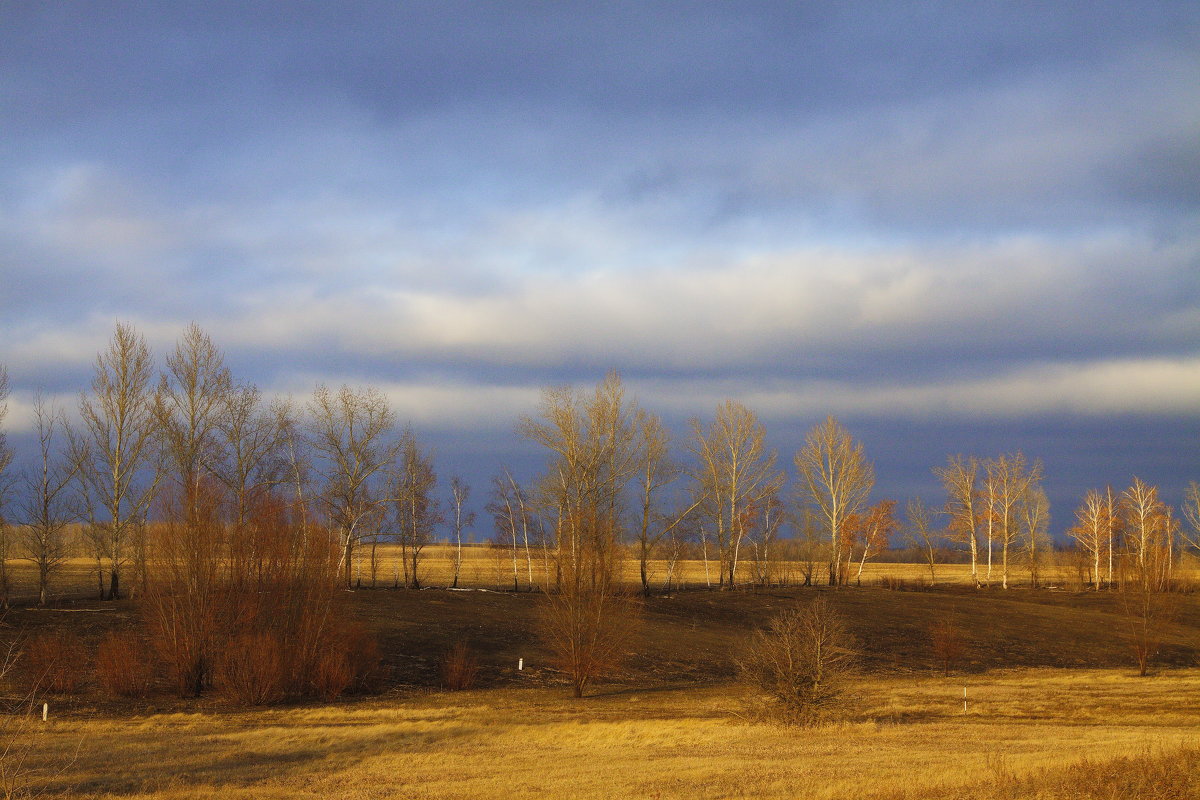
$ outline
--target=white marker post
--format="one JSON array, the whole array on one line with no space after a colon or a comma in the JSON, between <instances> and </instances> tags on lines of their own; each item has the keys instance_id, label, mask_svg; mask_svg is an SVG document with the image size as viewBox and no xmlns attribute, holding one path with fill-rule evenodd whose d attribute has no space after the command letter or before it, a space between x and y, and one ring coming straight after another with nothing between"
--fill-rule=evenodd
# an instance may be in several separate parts
<instances>
[{"instance_id":1,"label":"white marker post","mask_svg":"<svg viewBox=\"0 0 1200 800\"><path fill-rule=\"evenodd\" d=\"M963 713L967 713L967 688L964 684L963 691Z\"/></svg>"},{"instance_id":2,"label":"white marker post","mask_svg":"<svg viewBox=\"0 0 1200 800\"><path fill-rule=\"evenodd\" d=\"M43 722L48 721L48 702L43 702L42 717Z\"/></svg>"},{"instance_id":3,"label":"white marker post","mask_svg":"<svg viewBox=\"0 0 1200 800\"><path fill-rule=\"evenodd\" d=\"M518 663L518 669L519 671L523 671L523 657L520 657Z\"/></svg>"}]
</instances>

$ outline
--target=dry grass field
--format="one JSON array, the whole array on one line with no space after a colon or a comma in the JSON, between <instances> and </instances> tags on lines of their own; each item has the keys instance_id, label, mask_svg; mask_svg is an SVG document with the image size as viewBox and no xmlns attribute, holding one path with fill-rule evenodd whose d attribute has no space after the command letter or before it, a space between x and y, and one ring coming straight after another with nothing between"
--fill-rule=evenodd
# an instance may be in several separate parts
<instances>
[{"instance_id":1,"label":"dry grass field","mask_svg":"<svg viewBox=\"0 0 1200 800\"><path fill-rule=\"evenodd\" d=\"M1168 633L1155 675L1136 679L1124 638L1120 603L1109 593L977 590L958 585L906 592L867 587L726 592L690 591L649 598L627 670L574 701L535 636L537 593L365 590L346 593L355 614L379 635L387 675L382 693L329 703L256 710L236 707L217 696L185 701L161 692L143 701L111 701L87 686L79 695L49 697L52 720L9 721L5 734L26 759L24 781L52 795L103 798L535 798L835 798L1200 797L1200 601L1190 595ZM754 699L735 681L734 656L749 631L777 611L821 592L831 599L858 638L862 668L839 721L803 730L754 721ZM92 643L107 630L134 625L137 610L127 602L98 604L93 601L52 609L14 608L4 622L14 630L70 628ZM439 689L440 655L461 638L474 648L482 666L478 688L458 694ZM930 625L948 618L963 631L966 650L951 676L943 677L929 643Z\"/></svg>"},{"instance_id":2,"label":"dry grass field","mask_svg":"<svg viewBox=\"0 0 1200 800\"><path fill-rule=\"evenodd\" d=\"M906 675L869 676L858 685L846 720L803 730L743 721L745 697L729 684L610 690L572 702L560 690L540 688L393 694L382 698L318 707L247 711L229 709L125 715L68 714L28 728L37 784L50 792L100 798L469 798L822 798L1015 797L1057 791L1043 796L1085 796L1079 776L1104 775L1097 766L1127 757L1106 780L1104 798L1119 777L1133 787L1148 774L1164 792L1199 791L1200 670L1170 671L1149 680L1132 679L1127 670L997 670L965 679ZM962 712L963 683L968 687L968 711ZM1168 777L1153 775L1168 761Z\"/></svg>"}]
</instances>

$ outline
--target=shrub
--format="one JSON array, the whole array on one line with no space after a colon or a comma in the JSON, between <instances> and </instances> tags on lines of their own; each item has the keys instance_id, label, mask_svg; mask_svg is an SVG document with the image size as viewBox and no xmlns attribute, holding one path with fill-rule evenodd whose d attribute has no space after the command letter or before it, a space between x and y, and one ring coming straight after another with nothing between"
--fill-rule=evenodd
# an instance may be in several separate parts
<instances>
[{"instance_id":1,"label":"shrub","mask_svg":"<svg viewBox=\"0 0 1200 800\"><path fill-rule=\"evenodd\" d=\"M124 697L143 697L148 693L154 676L155 666L151 651L136 633L112 631L107 634L98 647L96 658L96 676L100 687L109 694Z\"/></svg>"},{"instance_id":2,"label":"shrub","mask_svg":"<svg viewBox=\"0 0 1200 800\"><path fill-rule=\"evenodd\" d=\"M322 649L315 663L311 684L313 693L326 700L333 700L345 691L368 691L376 686L381 675L381 660L376 638L359 623L350 623L331 637L328 645Z\"/></svg>"},{"instance_id":3,"label":"shrub","mask_svg":"<svg viewBox=\"0 0 1200 800\"><path fill-rule=\"evenodd\" d=\"M283 648L277 637L265 632L251 632L236 636L229 641L223 655L220 673L220 685L225 694L233 701L243 705L266 705L280 701L284 697L286 679Z\"/></svg>"},{"instance_id":4,"label":"shrub","mask_svg":"<svg viewBox=\"0 0 1200 800\"><path fill-rule=\"evenodd\" d=\"M954 665L960 658L964 648L961 633L951 618L945 618L933 624L929 631L931 650L936 661L942 666L944 674L948 676Z\"/></svg>"},{"instance_id":5,"label":"shrub","mask_svg":"<svg viewBox=\"0 0 1200 800\"><path fill-rule=\"evenodd\" d=\"M472 649L463 639L453 645L447 652L442 663L442 673L443 683L448 690L455 691L472 689L479 670L478 661Z\"/></svg>"},{"instance_id":6,"label":"shrub","mask_svg":"<svg viewBox=\"0 0 1200 800\"><path fill-rule=\"evenodd\" d=\"M30 640L26 648L26 672L31 691L45 691L53 693L68 694L76 692L82 687L88 664L87 650L77 635L69 631L56 631L38 636Z\"/></svg>"},{"instance_id":7,"label":"shrub","mask_svg":"<svg viewBox=\"0 0 1200 800\"><path fill-rule=\"evenodd\" d=\"M788 724L814 724L829 716L842 695L854 662L853 642L840 617L822 594L806 607L785 610L771 619L766 628L755 633L737 663L742 676L766 697L768 710L774 717Z\"/></svg>"}]
</instances>

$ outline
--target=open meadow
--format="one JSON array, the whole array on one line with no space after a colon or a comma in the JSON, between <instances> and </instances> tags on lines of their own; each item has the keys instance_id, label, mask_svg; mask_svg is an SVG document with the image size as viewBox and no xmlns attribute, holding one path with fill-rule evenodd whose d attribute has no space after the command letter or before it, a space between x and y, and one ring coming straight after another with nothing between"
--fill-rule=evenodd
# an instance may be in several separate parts
<instances>
[{"instance_id":1,"label":"open meadow","mask_svg":"<svg viewBox=\"0 0 1200 800\"><path fill-rule=\"evenodd\" d=\"M88 685L75 695L49 696L51 719L10 720L5 734L24 760L24 781L53 795L96 798L303 797L517 798L938 797L1195 797L1200 790L1200 603L1190 594L1167 631L1152 676L1138 679L1130 658L1121 604L1113 594L1018 589L978 591L959 586L904 591L853 587L683 592L647 598L627 668L574 701L535 632L540 595L523 592L367 589L345 593L354 612L379 638L385 676L377 691L330 702L271 708L242 708L216 695L186 701L163 691L141 700L110 700ZM837 720L806 729L759 720L755 699L737 680L734 662L750 631L779 610L808 602L818 594L830 598L859 643L860 670ZM88 601L51 609L15 608L5 624L24 631L73 630L89 643L137 621L133 604ZM441 689L440 664L450 645L466 640L479 658L479 681L470 692ZM947 676L930 644L931 625L947 619L962 633L964 649Z\"/></svg>"}]
</instances>

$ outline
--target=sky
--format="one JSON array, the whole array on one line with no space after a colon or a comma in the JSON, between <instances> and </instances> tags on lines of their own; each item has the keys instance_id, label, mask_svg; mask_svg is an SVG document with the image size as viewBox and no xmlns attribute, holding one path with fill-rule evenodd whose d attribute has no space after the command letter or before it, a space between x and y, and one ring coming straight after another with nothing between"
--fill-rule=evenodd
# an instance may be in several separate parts
<instances>
[{"instance_id":1,"label":"sky","mask_svg":"<svg viewBox=\"0 0 1200 800\"><path fill-rule=\"evenodd\" d=\"M72 407L117 320L134 324L162 357L190 320L201 324L224 350L237 378L302 400L317 382L377 386L439 456L441 474L467 474L479 495L503 462L529 474L540 456L513 431L548 384L591 385L615 368L641 404L662 414L682 439L688 417L710 418L718 402L733 397L757 411L786 466L812 424L833 413L863 442L877 469L877 496L943 498L930 470L955 452L987 457L1017 450L1044 461L1055 531L1062 531L1086 488L1143 477L1174 503L1200 474L1200 5L1181 3L296 2L0 2L0 359L13 379L8 428L19 448L27 440L35 391Z\"/></svg>"}]
</instances>

